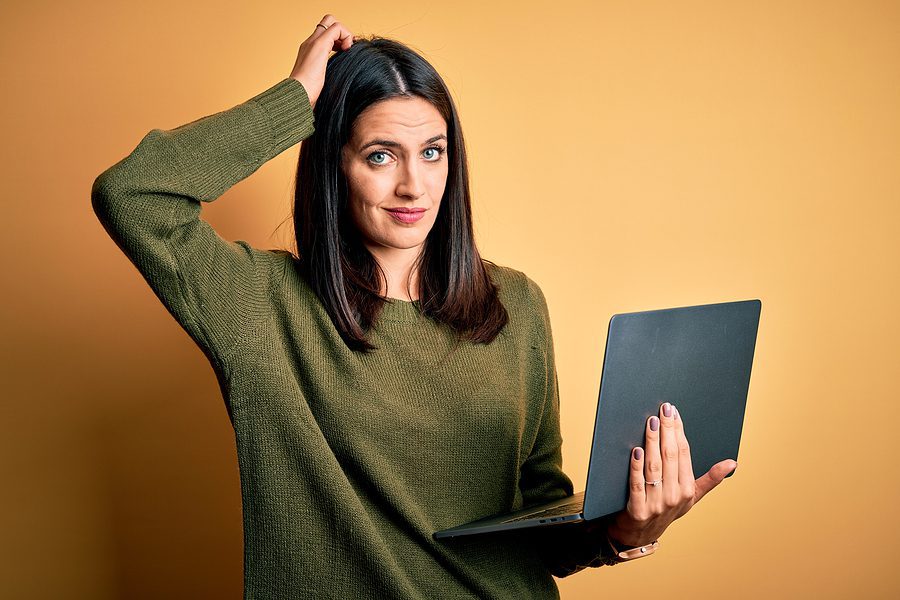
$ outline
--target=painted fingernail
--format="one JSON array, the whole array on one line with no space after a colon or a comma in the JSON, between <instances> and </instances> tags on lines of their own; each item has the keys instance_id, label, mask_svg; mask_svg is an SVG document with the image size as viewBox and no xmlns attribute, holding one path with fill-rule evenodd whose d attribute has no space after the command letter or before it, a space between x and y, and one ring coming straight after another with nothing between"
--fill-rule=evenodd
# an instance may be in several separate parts
<instances>
[{"instance_id":1,"label":"painted fingernail","mask_svg":"<svg viewBox=\"0 0 900 600\"><path fill-rule=\"evenodd\" d=\"M633 456L635 460L641 460L643 455L643 449L639 447L635 447L633 451Z\"/></svg>"},{"instance_id":2,"label":"painted fingernail","mask_svg":"<svg viewBox=\"0 0 900 600\"><path fill-rule=\"evenodd\" d=\"M663 404L663 410L664 416L669 417L673 416L672 415L672 405L668 402Z\"/></svg>"},{"instance_id":3,"label":"painted fingernail","mask_svg":"<svg viewBox=\"0 0 900 600\"><path fill-rule=\"evenodd\" d=\"M653 415L650 419L650 427L651 431L657 431L659 428L659 421L658 417L654 416Z\"/></svg>"}]
</instances>

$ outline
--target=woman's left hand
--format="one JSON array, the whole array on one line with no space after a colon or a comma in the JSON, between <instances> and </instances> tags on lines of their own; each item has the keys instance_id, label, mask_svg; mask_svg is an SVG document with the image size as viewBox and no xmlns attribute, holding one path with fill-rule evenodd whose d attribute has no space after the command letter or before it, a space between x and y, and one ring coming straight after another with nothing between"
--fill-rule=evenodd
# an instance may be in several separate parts
<instances>
[{"instance_id":1,"label":"woman's left hand","mask_svg":"<svg viewBox=\"0 0 900 600\"><path fill-rule=\"evenodd\" d=\"M651 416L646 423L645 438L646 457L643 448L637 447L633 449L630 462L629 497L626 509L597 524L587 526L589 531L608 526L608 534L614 543L630 546L641 546L657 540L669 525L684 514L737 467L736 461L728 459L715 464L700 478L694 479L689 446L681 417L676 408L668 402L660 406L660 416ZM653 486L650 482L660 480L659 484Z\"/></svg>"}]
</instances>

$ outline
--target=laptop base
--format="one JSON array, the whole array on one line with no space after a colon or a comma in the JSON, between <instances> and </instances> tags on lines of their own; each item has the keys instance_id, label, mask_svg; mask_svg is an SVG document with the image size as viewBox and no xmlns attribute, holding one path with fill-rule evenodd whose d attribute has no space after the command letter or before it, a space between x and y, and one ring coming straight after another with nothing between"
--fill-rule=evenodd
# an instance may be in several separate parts
<instances>
[{"instance_id":1,"label":"laptop base","mask_svg":"<svg viewBox=\"0 0 900 600\"><path fill-rule=\"evenodd\" d=\"M434 533L433 538L438 539L498 531L573 523L584 521L583 514L584 492L579 493L549 502L524 508L518 511L480 519L469 523ZM559 510L564 508L568 510Z\"/></svg>"}]
</instances>

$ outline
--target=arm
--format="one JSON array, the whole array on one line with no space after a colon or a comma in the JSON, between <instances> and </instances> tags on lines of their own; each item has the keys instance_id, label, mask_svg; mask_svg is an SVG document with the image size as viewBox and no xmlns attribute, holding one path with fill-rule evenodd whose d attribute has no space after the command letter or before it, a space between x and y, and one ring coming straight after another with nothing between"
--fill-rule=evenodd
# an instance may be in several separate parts
<instances>
[{"instance_id":1,"label":"arm","mask_svg":"<svg viewBox=\"0 0 900 600\"><path fill-rule=\"evenodd\" d=\"M91 192L93 210L108 233L135 266L173 316L209 356L221 360L263 312L269 292L279 284L284 262L272 253L255 249L243 241L229 242L219 237L209 224L200 218L201 202L212 202L275 156L313 133L313 111L302 83L288 77L253 98L230 109L194 121L171 130L152 129L129 155L96 177Z\"/></svg>"},{"instance_id":2,"label":"arm","mask_svg":"<svg viewBox=\"0 0 900 600\"><path fill-rule=\"evenodd\" d=\"M614 555L606 540L608 535L621 551L645 545L658 539L671 522L683 515L707 493L717 486L737 465L736 461L724 460L717 463L699 479L694 479L690 458L690 449L678 411L667 402L660 407L660 415L647 420L645 434L646 472L655 474L664 481L661 486L645 486L645 456L632 453L630 458L629 499L626 509L587 524L561 525L538 528L537 544L545 563L553 575L563 578L587 567L598 567ZM572 494L572 483L561 470L561 437L559 431L559 399L549 315L543 295L535 283L528 279L541 316L536 330L544 332L540 341L545 349L546 385L543 414L538 435L533 449L523 466L520 480L526 504L563 497ZM655 418L659 424L655 430L651 425Z\"/></svg>"},{"instance_id":3,"label":"arm","mask_svg":"<svg viewBox=\"0 0 900 600\"><path fill-rule=\"evenodd\" d=\"M559 414L559 392L549 314L544 295L535 282L527 280L538 315L537 331L541 332L540 342L544 352L546 381L541 420L537 437L533 449L521 468L520 486L525 506L568 496L573 493L573 484L562 470L561 436ZM600 567L603 560L610 557L612 553L606 542L603 530L589 532L582 524L541 527L535 529L536 543L544 561L553 575L560 578L573 574L587 567Z\"/></svg>"}]
</instances>

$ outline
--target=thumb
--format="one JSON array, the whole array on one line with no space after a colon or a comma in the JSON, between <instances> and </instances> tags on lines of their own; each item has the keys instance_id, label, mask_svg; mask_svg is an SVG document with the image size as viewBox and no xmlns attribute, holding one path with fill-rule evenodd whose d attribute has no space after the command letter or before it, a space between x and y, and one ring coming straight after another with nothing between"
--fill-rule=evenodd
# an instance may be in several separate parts
<instances>
[{"instance_id":1,"label":"thumb","mask_svg":"<svg viewBox=\"0 0 900 600\"><path fill-rule=\"evenodd\" d=\"M708 472L696 480L695 485L695 494L694 503L698 502L705 495L723 481L726 476L737 468L737 462L731 459L727 459L713 465Z\"/></svg>"}]
</instances>

